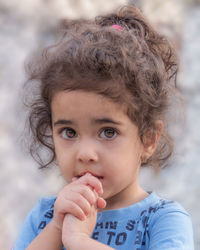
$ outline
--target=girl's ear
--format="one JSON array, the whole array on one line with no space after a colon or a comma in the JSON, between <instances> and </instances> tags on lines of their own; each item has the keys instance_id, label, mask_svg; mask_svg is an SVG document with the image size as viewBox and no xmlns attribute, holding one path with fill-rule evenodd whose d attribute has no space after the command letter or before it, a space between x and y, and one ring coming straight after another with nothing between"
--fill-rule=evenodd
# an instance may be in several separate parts
<instances>
[{"instance_id":1,"label":"girl's ear","mask_svg":"<svg viewBox=\"0 0 200 250\"><path fill-rule=\"evenodd\" d=\"M143 140L144 150L142 157L143 159L147 159L151 157L152 153L153 154L157 147L160 137L161 136L164 124L163 123L161 120L157 120L155 124L155 130L151 130L147 132L144 136Z\"/></svg>"}]
</instances>

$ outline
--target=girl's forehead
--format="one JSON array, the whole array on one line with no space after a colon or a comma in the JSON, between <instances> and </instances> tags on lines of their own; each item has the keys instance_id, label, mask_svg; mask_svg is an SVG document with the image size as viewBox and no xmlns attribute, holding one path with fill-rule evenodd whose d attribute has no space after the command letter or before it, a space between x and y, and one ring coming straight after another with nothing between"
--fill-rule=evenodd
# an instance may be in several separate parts
<instances>
[{"instance_id":1,"label":"girl's forehead","mask_svg":"<svg viewBox=\"0 0 200 250\"><path fill-rule=\"evenodd\" d=\"M51 107L51 109L54 115L62 115L67 114L75 117L78 114L84 116L84 114L87 114L103 116L108 115L108 114L112 116L117 115L122 117L123 116L127 116L126 113L126 109L127 111L126 105L115 102L109 98L92 92L88 92L80 90L74 90L72 91L61 91L55 94L52 100Z\"/></svg>"},{"instance_id":2,"label":"girl's forehead","mask_svg":"<svg viewBox=\"0 0 200 250\"><path fill-rule=\"evenodd\" d=\"M110 107L116 107L117 109L121 108L119 109L125 108L126 105L116 101L112 100L113 99L104 95L98 94L97 93L83 90L68 90L64 91L60 91L55 94L52 99L51 105L56 105L58 102L60 105L70 103L76 104L77 107L79 103L80 104L90 104L94 103L100 105L102 105L109 108Z\"/></svg>"}]
</instances>

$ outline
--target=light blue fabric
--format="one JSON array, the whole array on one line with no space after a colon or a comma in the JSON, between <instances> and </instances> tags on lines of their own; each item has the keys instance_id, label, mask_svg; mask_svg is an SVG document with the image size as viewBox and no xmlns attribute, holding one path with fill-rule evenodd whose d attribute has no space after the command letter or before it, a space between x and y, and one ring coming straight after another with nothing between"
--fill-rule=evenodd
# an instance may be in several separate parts
<instances>
[{"instance_id":1,"label":"light blue fabric","mask_svg":"<svg viewBox=\"0 0 200 250\"><path fill-rule=\"evenodd\" d=\"M104 211L98 214L97 223L92 235L92 238L110 246L115 249L132 250L190 250L194 250L193 241L193 231L190 217L186 211L176 202L162 199L153 192L146 198L142 201L128 207L115 210ZM41 198L38 203L29 214L24 223L21 233L13 250L24 250L30 243L42 230L50 221L53 216L53 207L56 197Z\"/></svg>"}]
</instances>

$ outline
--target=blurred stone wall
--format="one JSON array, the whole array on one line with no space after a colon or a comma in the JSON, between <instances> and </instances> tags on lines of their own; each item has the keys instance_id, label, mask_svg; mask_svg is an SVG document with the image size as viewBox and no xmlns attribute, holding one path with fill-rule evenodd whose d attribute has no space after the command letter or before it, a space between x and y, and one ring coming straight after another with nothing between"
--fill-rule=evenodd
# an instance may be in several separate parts
<instances>
[{"instance_id":1,"label":"blurred stone wall","mask_svg":"<svg viewBox=\"0 0 200 250\"><path fill-rule=\"evenodd\" d=\"M10 249L16 237L27 213L32 208L40 196L55 194L63 184L62 178L55 168L43 171L37 169L37 165L26 152L26 145L23 138L26 111L23 105L24 62L25 58L39 46L44 46L51 43L55 38L57 21L62 17L89 17L104 13L120 5L128 2L128 0L99 0L95 1L89 0L8 0L0 0L0 130L0 166L1 170L0 181L0 249ZM158 176L154 176L150 169L141 170L140 182L147 189L153 189L162 196L179 201L191 215L193 222L195 243L196 249L200 249L200 204L198 200L200 193L200 184L199 180L200 172L199 164L200 142L200 118L199 113L200 103L200 6L195 1L173 0L134 0L129 2L134 3L140 7L158 29L172 40L178 51L181 63L178 83L187 104L186 115L182 120L183 114L172 114L173 124L172 131L176 140L176 153L171 167L162 171Z\"/></svg>"}]
</instances>

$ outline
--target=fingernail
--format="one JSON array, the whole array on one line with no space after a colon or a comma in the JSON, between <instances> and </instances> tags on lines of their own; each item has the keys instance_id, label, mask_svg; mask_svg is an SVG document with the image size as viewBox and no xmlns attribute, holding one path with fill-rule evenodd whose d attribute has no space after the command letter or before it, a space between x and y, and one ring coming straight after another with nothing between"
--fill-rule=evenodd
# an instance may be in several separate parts
<instances>
[{"instance_id":1,"label":"fingernail","mask_svg":"<svg viewBox=\"0 0 200 250\"><path fill-rule=\"evenodd\" d=\"M99 191L99 194L103 194L103 189L102 187Z\"/></svg>"},{"instance_id":2,"label":"fingernail","mask_svg":"<svg viewBox=\"0 0 200 250\"><path fill-rule=\"evenodd\" d=\"M87 219L85 218L87 218L84 214L82 218L83 221Z\"/></svg>"}]
</instances>

